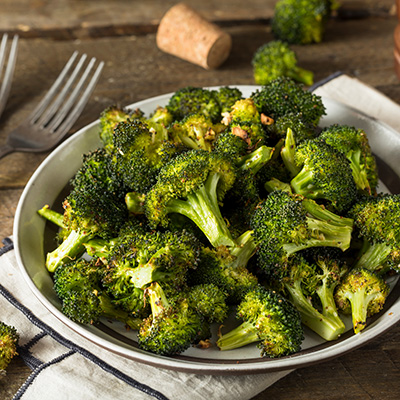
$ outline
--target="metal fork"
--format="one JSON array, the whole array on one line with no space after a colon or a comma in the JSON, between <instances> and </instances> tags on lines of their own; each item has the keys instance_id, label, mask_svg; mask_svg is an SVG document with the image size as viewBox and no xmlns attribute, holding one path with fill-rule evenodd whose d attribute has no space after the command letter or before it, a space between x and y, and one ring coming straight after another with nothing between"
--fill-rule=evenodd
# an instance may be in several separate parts
<instances>
[{"instance_id":1,"label":"metal fork","mask_svg":"<svg viewBox=\"0 0 400 400\"><path fill-rule=\"evenodd\" d=\"M14 35L7 57L7 48L8 34L4 34L1 41L0 46L0 79L1 83L0 92L0 117L4 109L9 95L9 93L11 88L11 84L16 62L17 55L18 35Z\"/></svg>"},{"instance_id":2,"label":"metal fork","mask_svg":"<svg viewBox=\"0 0 400 400\"><path fill-rule=\"evenodd\" d=\"M0 147L0 158L12 152L18 151L25 152L42 152L50 150L57 145L68 132L81 113L95 87L105 63L100 61L93 73L92 71L96 63L95 57L91 59L83 71L84 65L87 55L83 54L77 62L73 70L71 70L78 55L76 50L67 63L54 83L29 117L20 125L10 133L6 140L6 144ZM82 74L79 80L77 80L82 69Z\"/></svg>"}]
</instances>

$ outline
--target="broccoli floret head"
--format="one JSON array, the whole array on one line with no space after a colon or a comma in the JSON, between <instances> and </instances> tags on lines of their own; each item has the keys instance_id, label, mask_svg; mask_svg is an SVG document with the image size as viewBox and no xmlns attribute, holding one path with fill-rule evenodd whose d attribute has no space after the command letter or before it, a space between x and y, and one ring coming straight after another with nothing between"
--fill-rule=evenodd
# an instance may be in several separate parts
<instances>
[{"instance_id":1,"label":"broccoli floret head","mask_svg":"<svg viewBox=\"0 0 400 400\"><path fill-rule=\"evenodd\" d=\"M216 285L211 283L209 284L198 284L190 288L188 292L188 298L191 305L196 311L210 323L218 322L219 323L223 323L228 315L229 307L227 304L227 293Z\"/></svg>"},{"instance_id":2,"label":"broccoli floret head","mask_svg":"<svg viewBox=\"0 0 400 400\"><path fill-rule=\"evenodd\" d=\"M19 334L14 326L9 325L1 321L0 322L0 374L4 372L8 366L13 358L17 355L17 348L19 341Z\"/></svg>"},{"instance_id":3,"label":"broccoli floret head","mask_svg":"<svg viewBox=\"0 0 400 400\"><path fill-rule=\"evenodd\" d=\"M230 112L232 107L238 100L242 99L242 93L239 89L234 87L224 86L215 91L214 90L214 95L218 102L220 106L221 110L221 114L228 112Z\"/></svg>"},{"instance_id":4,"label":"broccoli floret head","mask_svg":"<svg viewBox=\"0 0 400 400\"><path fill-rule=\"evenodd\" d=\"M356 334L362 331L367 326L367 318L379 312L383 307L389 292L389 287L382 277L364 268L355 268L346 275L341 283L337 288L335 294L335 299L339 310L352 316L353 329Z\"/></svg>"},{"instance_id":5,"label":"broccoli floret head","mask_svg":"<svg viewBox=\"0 0 400 400\"><path fill-rule=\"evenodd\" d=\"M194 236L184 231L180 233L167 231L163 232L157 231L153 232L128 234L119 237L109 255L107 263L107 267L102 280L104 285L119 305L132 313L140 313L141 309L138 305L138 294L153 282L158 282L163 285L165 291L173 293L186 288L186 277L189 269L197 267L200 249Z\"/></svg>"},{"instance_id":6,"label":"broccoli floret head","mask_svg":"<svg viewBox=\"0 0 400 400\"><path fill-rule=\"evenodd\" d=\"M378 182L378 172L375 158L371 151L368 139L364 131L360 129L351 126L335 124L324 129L320 134L320 138L339 151L345 154L350 163L354 180L359 190L367 192L369 194L376 194Z\"/></svg>"},{"instance_id":7,"label":"broccoli floret head","mask_svg":"<svg viewBox=\"0 0 400 400\"><path fill-rule=\"evenodd\" d=\"M227 159L218 153L201 150L192 150L178 156L161 169L155 184L147 194L145 201L145 212L151 226L155 228L159 225L168 226L168 214L173 213L182 214L192 220L215 246L232 244L232 239L225 221L223 219L219 207L226 193L233 185L236 177L235 170Z\"/></svg>"},{"instance_id":8,"label":"broccoli floret head","mask_svg":"<svg viewBox=\"0 0 400 400\"><path fill-rule=\"evenodd\" d=\"M349 218L344 218L329 211L312 200L280 190L275 190L269 194L267 198L260 203L253 214L250 223L254 233L255 242L257 246L257 255L260 266L267 275L276 276L281 274L282 266L286 265L292 255L299 251L312 247L337 247L343 251L349 248L353 226L353 220Z\"/></svg>"},{"instance_id":9,"label":"broccoli floret head","mask_svg":"<svg viewBox=\"0 0 400 400\"><path fill-rule=\"evenodd\" d=\"M300 84L288 77L280 77L270 82L254 92L251 96L259 112L275 120L283 115L295 113L300 114L304 122L313 126L317 126L322 116L326 114L326 110L323 104L321 97L308 91Z\"/></svg>"},{"instance_id":10,"label":"broccoli floret head","mask_svg":"<svg viewBox=\"0 0 400 400\"><path fill-rule=\"evenodd\" d=\"M358 193L349 162L345 155L323 141L318 139L303 141L296 149L294 159L295 163L301 170L290 182L293 189L296 193L312 199L319 200L337 212L342 213L348 210L355 203Z\"/></svg>"},{"instance_id":11,"label":"broccoli floret head","mask_svg":"<svg viewBox=\"0 0 400 400\"><path fill-rule=\"evenodd\" d=\"M277 293L261 286L258 286L247 293L237 309L237 316L243 322L236 328L220 336L217 342L218 347L222 350L229 350L241 347L251 343L257 343L261 351L261 355L273 358L280 357L292 354L300 350L302 341L304 338L303 329L301 323L300 315L291 302Z\"/></svg>"},{"instance_id":12,"label":"broccoli floret head","mask_svg":"<svg viewBox=\"0 0 400 400\"><path fill-rule=\"evenodd\" d=\"M399 273L400 269L400 249L399 245L400 239L400 195L396 194L380 194L376 196L365 196L354 205L349 212L349 216L354 219L355 231L361 239L363 243L356 265L381 274L386 273L390 268Z\"/></svg>"},{"instance_id":13,"label":"broccoli floret head","mask_svg":"<svg viewBox=\"0 0 400 400\"><path fill-rule=\"evenodd\" d=\"M123 183L120 175L115 171L113 156L109 155L104 149L100 148L90 153L84 155L83 163L81 167L75 175L71 182L72 188L64 203L64 223L68 230L90 230L102 236L110 237L116 233L125 221L127 214L124 199L126 187Z\"/></svg>"},{"instance_id":14,"label":"broccoli floret head","mask_svg":"<svg viewBox=\"0 0 400 400\"><path fill-rule=\"evenodd\" d=\"M232 106L232 110L227 118L226 122L232 134L238 136L246 142L250 151L264 144L266 140L266 133L263 124L261 120L261 116L254 102L251 98L247 98L239 100Z\"/></svg>"},{"instance_id":15,"label":"broccoli floret head","mask_svg":"<svg viewBox=\"0 0 400 400\"><path fill-rule=\"evenodd\" d=\"M150 117L145 120L151 129L152 127L155 129L162 127L167 128L173 121L174 120L172 115L166 107L160 107L160 106L156 108L156 109L151 115Z\"/></svg>"},{"instance_id":16,"label":"broccoli floret head","mask_svg":"<svg viewBox=\"0 0 400 400\"><path fill-rule=\"evenodd\" d=\"M141 193L145 192L154 184L156 175L163 164L176 155L180 150L166 139L168 139L166 131L162 130L160 135L155 129L151 129L145 122L136 119L120 123L114 131L114 144L116 155L116 169L122 177L126 186L133 190Z\"/></svg>"},{"instance_id":17,"label":"broccoli floret head","mask_svg":"<svg viewBox=\"0 0 400 400\"><path fill-rule=\"evenodd\" d=\"M207 285L211 284L216 286L228 295L227 300L227 304L238 304L246 293L258 284L258 278L244 266L233 267L234 257L222 248L218 249L203 247L201 251L199 266L188 275L188 282L190 286L201 284Z\"/></svg>"},{"instance_id":18,"label":"broccoli floret head","mask_svg":"<svg viewBox=\"0 0 400 400\"><path fill-rule=\"evenodd\" d=\"M106 239L114 237L126 219L128 214L124 201L125 186L113 167L113 156L102 148L84 156L83 164L71 181L72 189L63 204L64 210L63 220L65 228L64 240L56 249L46 255L46 265L49 271L53 272L62 263L67 260L74 259L82 254L84 250L83 244L95 236L100 236Z\"/></svg>"},{"instance_id":19,"label":"broccoli floret head","mask_svg":"<svg viewBox=\"0 0 400 400\"><path fill-rule=\"evenodd\" d=\"M287 137L286 136L288 129L292 130L295 140L296 144L299 144L303 141L309 139L313 139L320 135L315 126L311 124L304 121L301 113L289 113L278 117L274 123L268 126L269 135L277 140Z\"/></svg>"},{"instance_id":20,"label":"broccoli floret head","mask_svg":"<svg viewBox=\"0 0 400 400\"><path fill-rule=\"evenodd\" d=\"M170 98L166 108L172 115L175 120L181 120L190 114L194 114L200 113L211 119L214 124L221 121L221 107L213 91L204 88L188 86L177 90Z\"/></svg>"},{"instance_id":21,"label":"broccoli floret head","mask_svg":"<svg viewBox=\"0 0 400 400\"><path fill-rule=\"evenodd\" d=\"M153 283L145 290L150 303L151 309L151 315L145 319L139 330L138 337L138 344L141 349L149 351L153 353L164 355L173 355L181 353L190 347L199 337L204 330L204 322L200 315L190 307L190 303L187 297L183 296L168 298L162 288L158 283Z\"/></svg>"},{"instance_id":22,"label":"broccoli floret head","mask_svg":"<svg viewBox=\"0 0 400 400\"><path fill-rule=\"evenodd\" d=\"M113 105L103 110L100 115L100 138L103 143L104 147L108 148L112 148L113 144L113 136L115 127L121 122L126 120L130 117L130 113L125 109L117 105Z\"/></svg>"},{"instance_id":23,"label":"broccoli floret head","mask_svg":"<svg viewBox=\"0 0 400 400\"><path fill-rule=\"evenodd\" d=\"M213 144L219 132L224 130L226 127L221 124L214 124L211 119L200 113L195 114L190 114L181 120L176 122L170 127L169 132L171 139L174 143L181 144L190 149L201 149L211 151L213 147Z\"/></svg>"},{"instance_id":24,"label":"broccoli floret head","mask_svg":"<svg viewBox=\"0 0 400 400\"><path fill-rule=\"evenodd\" d=\"M301 44L318 43L322 41L325 30L326 23L331 13L332 4L332 0L280 0L275 4L274 15L271 24L272 31L275 38L293 44Z\"/></svg>"},{"instance_id":25,"label":"broccoli floret head","mask_svg":"<svg viewBox=\"0 0 400 400\"><path fill-rule=\"evenodd\" d=\"M280 77L289 77L308 86L312 85L314 76L313 72L304 69L298 66L297 54L291 49L287 43L277 40L263 45L257 49L252 59L252 64L255 83L260 85L264 85Z\"/></svg>"},{"instance_id":26,"label":"broccoli floret head","mask_svg":"<svg viewBox=\"0 0 400 400\"><path fill-rule=\"evenodd\" d=\"M61 311L73 321L85 324L94 324L99 322L101 317L120 321L134 329L138 329L141 319L135 318L129 313L121 309L114 304L112 298L107 295L101 284L101 273L102 269L95 259L88 261L82 258L81 259L60 265L55 271L54 276L54 288L62 304Z\"/></svg>"},{"instance_id":27,"label":"broccoli floret head","mask_svg":"<svg viewBox=\"0 0 400 400\"><path fill-rule=\"evenodd\" d=\"M238 158L240 158L248 153L248 145L245 140L238 136L233 134L230 130L225 130L220 133L213 144L213 151L223 155L229 159L235 160Z\"/></svg>"}]
</instances>

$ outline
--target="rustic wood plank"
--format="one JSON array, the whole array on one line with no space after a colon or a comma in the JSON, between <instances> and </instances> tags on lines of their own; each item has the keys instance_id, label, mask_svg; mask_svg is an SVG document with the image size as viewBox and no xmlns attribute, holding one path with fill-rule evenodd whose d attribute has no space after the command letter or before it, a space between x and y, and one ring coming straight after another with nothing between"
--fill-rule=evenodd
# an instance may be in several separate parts
<instances>
[{"instance_id":1,"label":"rustic wood plank","mask_svg":"<svg viewBox=\"0 0 400 400\"><path fill-rule=\"evenodd\" d=\"M148 97L170 92L187 85L198 85L253 84L253 79L250 63L253 53L261 44L272 39L268 25L256 24L241 25L224 27L233 37L232 53L226 63L218 70L210 72L158 50L155 44L155 35L116 37L105 37L96 39L68 40L57 42L45 39L22 39L15 76L9 101L0 123L0 144L4 143L7 133L32 110L74 50L85 52L106 62L106 67L96 90L71 133L97 118L101 110L114 103L125 105ZM399 398L400 327L395 327L389 332L357 350L334 360L296 371L275 384L253 400L259 400L267 398L311 400L328 399L372 399L393 400ZM324 42L316 45L294 47L302 66L314 71L316 81L339 70L358 77L365 82L376 87L394 100L400 103L400 86L393 67L393 31L397 21L394 17L350 20L332 20L329 24ZM24 186L33 172L48 153L40 154L15 153L0 161L0 238L10 235L17 202ZM0 385L0 399L10 400L31 371L17 358L8 369L9 378ZM35 3L41 11L46 4L39 1ZM6 4L16 4L18 11L18 2L2 1Z\"/></svg>"},{"instance_id":2,"label":"rustic wood plank","mask_svg":"<svg viewBox=\"0 0 400 400\"><path fill-rule=\"evenodd\" d=\"M17 32L23 37L50 37L58 39L67 39L116 35L137 34L144 34L156 31L159 22L167 10L177 2L170 0L151 0L131 2L124 0L92 0L88 1L72 0L44 1L36 0L32 1L22 0L3 0L0 15L0 32ZM248 22L267 22L273 15L276 0L253 0L245 2L238 0L224 0L216 2L211 0L187 0L186 3L191 6L206 18L211 21L219 24L232 26L239 23ZM365 18L373 16L383 16L394 15L394 3L389 0L340 0L341 6L338 16L342 18Z\"/></svg>"}]
</instances>

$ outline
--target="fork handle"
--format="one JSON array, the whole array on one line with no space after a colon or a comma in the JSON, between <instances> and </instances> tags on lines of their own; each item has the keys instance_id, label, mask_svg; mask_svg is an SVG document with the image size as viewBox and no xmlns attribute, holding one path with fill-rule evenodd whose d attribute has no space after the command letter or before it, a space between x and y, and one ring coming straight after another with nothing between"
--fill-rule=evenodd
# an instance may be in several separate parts
<instances>
[{"instance_id":1,"label":"fork handle","mask_svg":"<svg viewBox=\"0 0 400 400\"><path fill-rule=\"evenodd\" d=\"M0 159L4 157L6 155L15 151L16 150L12 147L6 144L2 146L0 146Z\"/></svg>"}]
</instances>

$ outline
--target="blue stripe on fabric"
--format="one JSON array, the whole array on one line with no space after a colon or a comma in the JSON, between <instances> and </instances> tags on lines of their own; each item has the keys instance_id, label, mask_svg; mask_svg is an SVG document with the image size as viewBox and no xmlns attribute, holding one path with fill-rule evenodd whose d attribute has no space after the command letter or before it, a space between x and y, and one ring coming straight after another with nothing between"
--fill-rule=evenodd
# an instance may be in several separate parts
<instances>
[{"instance_id":1,"label":"blue stripe on fabric","mask_svg":"<svg viewBox=\"0 0 400 400\"><path fill-rule=\"evenodd\" d=\"M160 400L168 400L168 398L158 391L150 387L135 380L129 376L115 368L90 352L65 338L56 331L39 319L26 307L17 300L5 287L0 284L0 294L12 304L16 308L25 315L30 322L65 347L81 355L95 364L105 371L113 375L130 386L148 395ZM4 247L0 249L2 255L13 248L13 242L8 238L3 240ZM39 368L39 372L44 368L43 366L47 367L47 364L42 364ZM24 385L21 388L22 391ZM6 248L7 250L2 250Z\"/></svg>"}]
</instances>

